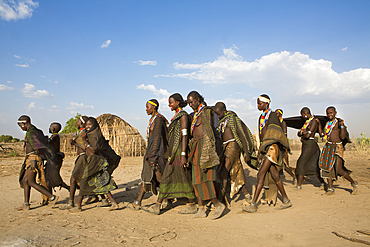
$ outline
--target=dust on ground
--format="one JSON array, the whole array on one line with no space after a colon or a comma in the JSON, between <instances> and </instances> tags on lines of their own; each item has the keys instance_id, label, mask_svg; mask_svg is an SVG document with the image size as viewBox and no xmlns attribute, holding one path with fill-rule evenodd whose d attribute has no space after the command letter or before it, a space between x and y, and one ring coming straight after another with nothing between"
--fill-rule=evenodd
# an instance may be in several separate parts
<instances>
[{"instance_id":1,"label":"dust on ground","mask_svg":"<svg viewBox=\"0 0 370 247\"><path fill-rule=\"evenodd\" d=\"M113 175L118 187L112 194L120 204L121 210L109 211L105 208L98 208L95 204L83 206L82 213L72 214L65 210L51 209L47 206L40 206L41 196L36 190L31 190L31 211L19 212L13 210L23 203L23 190L19 187L18 174L24 157L0 158L0 196L3 200L0 204L0 246L196 246L339 246L363 246L363 244L350 242L331 234L335 231L341 234L370 242L370 237L356 232L356 230L370 230L370 154L353 151L345 151L346 167L353 171L352 177L360 183L360 195L351 195L351 184L341 178L335 185L336 191L334 196L323 196L323 191L319 190L320 184L314 176L308 177L304 183L302 190L296 190L288 173L282 179L287 193L293 204L292 208L281 211L275 210L275 206L259 205L257 213L251 214L242 211L243 198L237 195L219 220L203 219L191 219L187 216L178 214L178 211L185 207L185 201L177 201L173 209L163 212L159 216L140 211L133 211L125 207L126 203L135 201L139 189L138 185L142 166L142 158L123 158ZM74 165L74 157L66 157L61 172L63 178L69 185L69 178ZM248 182L247 187L250 192L254 191L256 180L256 171L245 167ZM64 205L68 200L68 192L64 189L55 192L60 198L58 205ZM142 205L153 205L157 197L147 193ZM290 157L291 166L295 166L300 151L295 149ZM278 200L277 206L282 202Z\"/></svg>"}]
</instances>

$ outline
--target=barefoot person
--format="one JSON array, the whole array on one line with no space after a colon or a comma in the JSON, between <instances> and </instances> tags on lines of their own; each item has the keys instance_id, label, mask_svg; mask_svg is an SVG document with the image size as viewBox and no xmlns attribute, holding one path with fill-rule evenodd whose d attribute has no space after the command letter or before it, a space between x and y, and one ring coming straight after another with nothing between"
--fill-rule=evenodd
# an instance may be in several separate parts
<instances>
[{"instance_id":1,"label":"barefoot person","mask_svg":"<svg viewBox=\"0 0 370 247\"><path fill-rule=\"evenodd\" d=\"M80 116L76 124L79 131L74 139L70 139L70 144L76 146L77 150L77 159L76 157L74 168L73 168L70 180L70 194L68 203L60 209L70 209L75 206L74 201L75 193L77 188L77 184L81 181L83 174L84 169L87 162L87 156L85 150L87 146L87 142L85 142L86 137L86 133L85 124L88 119L88 116Z\"/></svg>"},{"instance_id":2,"label":"barefoot person","mask_svg":"<svg viewBox=\"0 0 370 247\"><path fill-rule=\"evenodd\" d=\"M141 185L138 197L134 202L127 205L128 208L135 210L141 210L141 202L145 193L147 192L151 192L157 196L157 188L160 184L166 163L165 155L167 150L168 143L167 142L167 124L168 122L164 116L158 113L159 103L156 99L153 99L146 102L146 113L151 116L149 123L147 127L147 149L143 159L143 167L141 177Z\"/></svg>"},{"instance_id":3,"label":"barefoot person","mask_svg":"<svg viewBox=\"0 0 370 247\"><path fill-rule=\"evenodd\" d=\"M220 218L226 206L217 199L214 184L213 182L216 180L216 168L219 164L219 158L216 152L215 131L213 122L214 120L214 114L212 108L206 106L204 99L198 92L193 91L188 94L187 99L188 104L194 111L192 122L190 128L191 135L189 161L192 166L192 181L198 203L198 210L196 214L191 216L193 218L201 218L206 217L205 200L211 200L216 209L212 217L212 219Z\"/></svg>"},{"instance_id":4,"label":"barefoot person","mask_svg":"<svg viewBox=\"0 0 370 247\"><path fill-rule=\"evenodd\" d=\"M344 146L348 141L348 135L347 128L344 124L344 120L335 117L337 113L335 107L331 106L326 109L326 114L329 120L326 124L323 130L323 142L327 142L322 150L319 161L319 165L321 170L321 178L327 178L328 184L328 189L325 195L332 195L336 193L333 186L333 180L336 180L338 176L342 176L351 183L353 189L352 194L357 194L358 190L358 182L354 181L349 175L349 171L344 165L344 161L343 157L344 151Z\"/></svg>"},{"instance_id":5,"label":"barefoot person","mask_svg":"<svg viewBox=\"0 0 370 247\"><path fill-rule=\"evenodd\" d=\"M318 164L320 154L320 150L318 145L314 137L316 133L321 133L321 127L319 119L312 115L309 108L305 107L301 109L301 115L305 120L303 127L298 131L297 135L301 138L302 146L301 150L301 154L297 162L296 169L296 174L298 178L296 189L302 189L302 184L304 176L311 175L316 175L319 180L321 184L321 188L324 188L325 183L319 174L320 170Z\"/></svg>"},{"instance_id":6,"label":"barefoot person","mask_svg":"<svg viewBox=\"0 0 370 247\"><path fill-rule=\"evenodd\" d=\"M24 148L26 152L26 157L22 166L19 179L20 185L24 190L24 203L21 207L16 209L17 211L28 210L30 209L30 197L31 187L35 189L44 195L49 199L51 207L54 207L59 197L51 194L47 187L44 167L44 163L43 158L53 159L55 155L53 148L49 144L47 139L44 135L42 131L38 129L33 125L32 126L30 116L22 115L17 122L20 128L24 131L26 131L26 135L24 141ZM38 181L40 181L40 184L36 183L36 174L38 177Z\"/></svg>"},{"instance_id":7,"label":"barefoot person","mask_svg":"<svg viewBox=\"0 0 370 247\"><path fill-rule=\"evenodd\" d=\"M259 137L262 141L258 153L258 160L260 164L259 170L257 176L257 181L256 190L251 204L242 208L246 212L252 213L257 211L257 201L263 186L266 173L270 172L272 178L281 194L283 204L277 209L283 209L293 206L287 195L279 176L279 171L283 165L283 159L287 149L289 149L289 145L288 140L282 129L280 121L276 113L272 111L269 107L271 101L268 95L264 94L258 97L257 102L258 110L263 112L259 118Z\"/></svg>"},{"instance_id":8,"label":"barefoot person","mask_svg":"<svg viewBox=\"0 0 370 247\"><path fill-rule=\"evenodd\" d=\"M254 140L252 134L248 128L234 112L226 110L226 105L222 102L217 102L214 108L214 110L219 119L217 131L222 134L223 146L223 152L220 159L221 165L221 170L220 175L223 186L220 198L224 198L225 191L228 179L231 178L231 183L230 198L232 199L234 195L241 191L243 192L246 201L250 204L252 198L246 187L246 180L243 167L240 158L242 153L246 163L251 163L251 155L257 156L254 149ZM256 158L252 161L256 162Z\"/></svg>"},{"instance_id":9,"label":"barefoot person","mask_svg":"<svg viewBox=\"0 0 370 247\"><path fill-rule=\"evenodd\" d=\"M171 124L169 126L168 141L169 147L167 150L168 158L161 181L158 199L155 205L147 209L143 208L143 210L154 214L159 214L161 205L165 199L182 198L188 198L188 207L185 209L178 212L182 214L194 214L197 212L197 208L195 204L195 196L192 181L191 169L187 161L189 124L190 126L189 115L183 109L187 104L183 99L181 95L176 93L169 97L169 106L172 111L175 111L175 114L171 120Z\"/></svg>"},{"instance_id":10,"label":"barefoot person","mask_svg":"<svg viewBox=\"0 0 370 247\"><path fill-rule=\"evenodd\" d=\"M76 207L69 209L71 213L83 211L81 207L83 197L90 195L106 195L111 203L110 211L119 209L119 207L112 195L110 192L117 188L116 184L112 178L108 161L102 154L103 150L106 149L107 142L102 135L99 125L96 119L90 116L87 120L85 125L86 129L86 135L87 139L82 140L83 144L87 157L87 162L84 168L80 184L80 193Z\"/></svg>"},{"instance_id":11,"label":"barefoot person","mask_svg":"<svg viewBox=\"0 0 370 247\"><path fill-rule=\"evenodd\" d=\"M284 171L286 171L293 179L293 183L296 179L296 177L294 173L292 168L289 165L289 157L288 152L287 152L284 157ZM283 110L281 109L276 109L275 112L279 118L280 121L285 135L287 136L287 123L284 121L283 116Z\"/></svg>"}]
</instances>

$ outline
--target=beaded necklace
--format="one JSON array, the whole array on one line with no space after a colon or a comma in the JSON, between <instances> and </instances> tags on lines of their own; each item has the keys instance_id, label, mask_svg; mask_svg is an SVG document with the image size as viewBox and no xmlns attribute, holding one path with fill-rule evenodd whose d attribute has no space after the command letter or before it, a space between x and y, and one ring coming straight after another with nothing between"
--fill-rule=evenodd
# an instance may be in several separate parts
<instances>
[{"instance_id":1,"label":"beaded necklace","mask_svg":"<svg viewBox=\"0 0 370 247\"><path fill-rule=\"evenodd\" d=\"M273 111L269 108L265 110L262 114L260 119L259 130L260 135L262 132L262 130L264 127L265 126L270 114Z\"/></svg>"},{"instance_id":2,"label":"beaded necklace","mask_svg":"<svg viewBox=\"0 0 370 247\"><path fill-rule=\"evenodd\" d=\"M176 116L176 115L183 109L179 107L179 108L176 109L175 112L174 116L171 118L171 123L173 120Z\"/></svg>"},{"instance_id":3,"label":"beaded necklace","mask_svg":"<svg viewBox=\"0 0 370 247\"><path fill-rule=\"evenodd\" d=\"M158 112L152 116L147 127L147 133L146 138L148 142L149 140L149 132L151 127L154 122L155 118L160 114Z\"/></svg>"},{"instance_id":4,"label":"beaded necklace","mask_svg":"<svg viewBox=\"0 0 370 247\"><path fill-rule=\"evenodd\" d=\"M220 123L217 128L216 130L220 133L224 133L225 130L229 120L229 118L226 118L226 120Z\"/></svg>"},{"instance_id":5,"label":"beaded necklace","mask_svg":"<svg viewBox=\"0 0 370 247\"><path fill-rule=\"evenodd\" d=\"M205 107L206 106L201 103L198 107L197 112L195 112L192 122L191 127L191 134L193 133L195 126L197 122L197 120L202 111Z\"/></svg>"},{"instance_id":6,"label":"beaded necklace","mask_svg":"<svg viewBox=\"0 0 370 247\"><path fill-rule=\"evenodd\" d=\"M301 128L300 133L302 134L307 128L309 124L314 118L314 116L312 116L307 120L306 121L303 127Z\"/></svg>"},{"instance_id":7,"label":"beaded necklace","mask_svg":"<svg viewBox=\"0 0 370 247\"><path fill-rule=\"evenodd\" d=\"M332 121L330 121L326 123L324 136L323 138L323 142L329 141L328 140L330 137L332 131L334 127L337 123L338 122L336 118Z\"/></svg>"}]
</instances>

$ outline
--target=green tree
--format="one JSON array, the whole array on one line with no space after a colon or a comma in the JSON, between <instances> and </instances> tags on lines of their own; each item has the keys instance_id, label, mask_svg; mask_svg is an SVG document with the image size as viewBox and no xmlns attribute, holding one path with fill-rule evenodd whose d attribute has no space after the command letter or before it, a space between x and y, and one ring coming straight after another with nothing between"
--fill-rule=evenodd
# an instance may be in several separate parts
<instances>
[{"instance_id":1,"label":"green tree","mask_svg":"<svg viewBox=\"0 0 370 247\"><path fill-rule=\"evenodd\" d=\"M77 113L75 117L70 118L66 123L65 126L61 132L63 134L70 133L74 133L78 132L78 129L76 125L78 120L82 115L79 113Z\"/></svg>"},{"instance_id":2,"label":"green tree","mask_svg":"<svg viewBox=\"0 0 370 247\"><path fill-rule=\"evenodd\" d=\"M11 142L13 138L12 136L8 135L1 135L0 138L0 142Z\"/></svg>"}]
</instances>

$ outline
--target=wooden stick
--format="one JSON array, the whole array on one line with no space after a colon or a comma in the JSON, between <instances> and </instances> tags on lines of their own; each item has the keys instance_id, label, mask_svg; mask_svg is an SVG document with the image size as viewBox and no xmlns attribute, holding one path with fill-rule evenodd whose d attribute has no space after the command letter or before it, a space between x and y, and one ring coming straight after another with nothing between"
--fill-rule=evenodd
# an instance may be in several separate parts
<instances>
[{"instance_id":1,"label":"wooden stick","mask_svg":"<svg viewBox=\"0 0 370 247\"><path fill-rule=\"evenodd\" d=\"M362 243L368 245L370 245L370 242L354 238L348 237L345 236L338 233L334 231L332 233L339 237L353 242L357 242Z\"/></svg>"}]
</instances>

